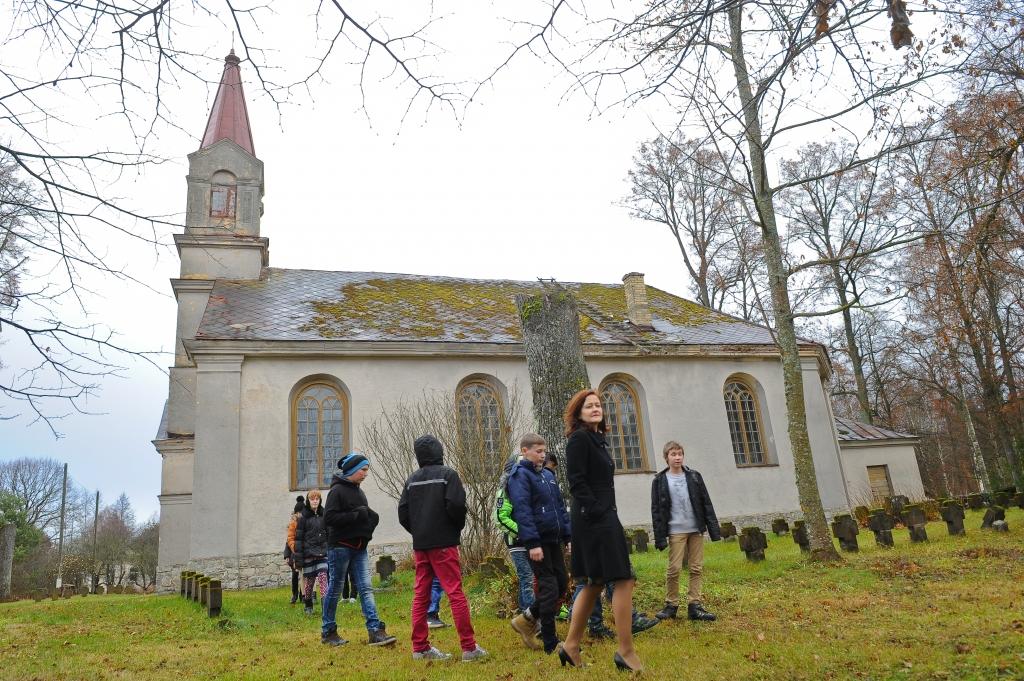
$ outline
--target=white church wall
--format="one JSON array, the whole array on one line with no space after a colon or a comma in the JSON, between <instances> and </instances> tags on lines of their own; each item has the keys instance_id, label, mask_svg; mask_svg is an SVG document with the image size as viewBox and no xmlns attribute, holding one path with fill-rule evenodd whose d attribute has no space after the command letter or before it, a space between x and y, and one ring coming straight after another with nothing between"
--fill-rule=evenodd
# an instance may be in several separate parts
<instances>
[{"instance_id":1,"label":"white church wall","mask_svg":"<svg viewBox=\"0 0 1024 681\"><path fill-rule=\"evenodd\" d=\"M685 444L688 464L703 473L720 518L770 517L799 512L786 424L779 363L761 359L720 360L701 358L588 358L588 369L593 386L615 373L632 377L639 386L648 471L617 475L616 482L620 516L625 525L646 525L650 523L649 494L652 475L664 466L661 447L670 438ZM494 377L510 390L517 384L525 413L532 408L525 362L516 359L339 357L318 359L249 358L243 363L240 412L239 517L239 550L242 555L278 551L283 547L286 523L297 492L290 489L290 396L294 386L312 375L328 375L340 381L349 396L350 447L363 450L360 428L403 398L414 399L427 388L454 394L460 381L475 373ZM773 461L769 466L739 467L735 464L721 391L728 377L739 374L753 379L762 387L761 408ZM809 423L826 509L846 508L830 421L824 424L818 416L828 411L815 369L806 376ZM364 487L372 507L382 516L373 542L377 544L404 544L410 538L397 522L396 503L378 489L371 475Z\"/></svg>"},{"instance_id":2,"label":"white church wall","mask_svg":"<svg viewBox=\"0 0 1024 681\"><path fill-rule=\"evenodd\" d=\"M518 385L524 411L528 414L532 406L525 363L516 359L394 358L339 357L318 359L248 358L243 366L241 424L241 459L239 484L240 550L243 554L283 549L286 525L297 491L290 490L290 394L295 385L310 376L327 375L337 379L348 392L351 430L349 442L352 449L366 450L361 438L361 426L376 419L384 408L389 409L403 398L414 399L426 390L435 389L454 395L460 381L471 374L484 374L495 377L509 390ZM378 489L372 475L373 451L365 451L371 461L371 474L364 486L370 505L382 516L373 540L375 544L407 543L410 537L397 522L397 503Z\"/></svg>"}]
</instances>

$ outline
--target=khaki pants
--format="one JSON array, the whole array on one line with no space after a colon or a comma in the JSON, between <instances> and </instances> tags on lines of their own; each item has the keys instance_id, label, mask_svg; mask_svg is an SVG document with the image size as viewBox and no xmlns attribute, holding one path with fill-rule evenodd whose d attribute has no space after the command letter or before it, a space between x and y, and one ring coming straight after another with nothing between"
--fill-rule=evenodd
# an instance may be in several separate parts
<instances>
[{"instance_id":1,"label":"khaki pants","mask_svg":"<svg viewBox=\"0 0 1024 681\"><path fill-rule=\"evenodd\" d=\"M688 563L689 572L688 603L701 602L701 596L703 559L703 533L690 533L670 534L669 539L669 563L666 576L666 602L671 605L679 606L679 577L684 561Z\"/></svg>"}]
</instances>

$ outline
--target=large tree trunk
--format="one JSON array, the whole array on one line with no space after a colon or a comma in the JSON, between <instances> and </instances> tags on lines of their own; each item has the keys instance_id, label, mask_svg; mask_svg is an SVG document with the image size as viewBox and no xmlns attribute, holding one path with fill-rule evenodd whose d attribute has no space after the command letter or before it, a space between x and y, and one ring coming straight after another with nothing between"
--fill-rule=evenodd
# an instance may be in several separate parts
<instances>
[{"instance_id":1,"label":"large tree trunk","mask_svg":"<svg viewBox=\"0 0 1024 681\"><path fill-rule=\"evenodd\" d=\"M564 434L563 413L570 398L579 390L590 387L579 332L579 314L575 299L570 292L558 291L529 296L520 293L515 299L523 335L523 342L532 391L533 410L539 434L547 440L547 448L559 456L558 477L564 494L568 495L569 491L565 473L564 455L566 439Z\"/></svg>"},{"instance_id":2,"label":"large tree trunk","mask_svg":"<svg viewBox=\"0 0 1024 681\"><path fill-rule=\"evenodd\" d=\"M778 341L782 362L789 435L794 463L798 496L810 538L810 558L816 561L841 561L831 539L819 492L807 427L801 363L782 252L771 190L767 177L764 146L756 101L753 94L747 69L742 37L742 5L736 4L729 11L731 54L740 100L744 115L745 131L751 167L754 201L759 216Z\"/></svg>"}]
</instances>

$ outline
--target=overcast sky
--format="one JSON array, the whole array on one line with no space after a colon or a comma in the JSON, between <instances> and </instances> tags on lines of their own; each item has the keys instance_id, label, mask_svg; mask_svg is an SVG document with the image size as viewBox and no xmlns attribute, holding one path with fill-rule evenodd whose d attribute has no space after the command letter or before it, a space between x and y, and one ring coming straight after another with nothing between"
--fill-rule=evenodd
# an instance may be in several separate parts
<instances>
[{"instance_id":1,"label":"overcast sky","mask_svg":"<svg viewBox=\"0 0 1024 681\"><path fill-rule=\"evenodd\" d=\"M688 297L687 279L674 241L668 231L630 218L619 202L629 193L626 175L639 143L672 126L672 111L655 101L639 108L615 108L598 115L585 98L566 94L567 81L550 66L527 58L518 60L456 117L442 109L400 117L409 101L409 90L371 74L365 111L353 65L341 66L306 97L297 97L280 112L255 83L251 64L241 63L256 153L265 164L265 209L261 234L270 238L270 263L273 267L414 273L467 277L617 282L629 271L645 272L648 284ZM107 503L126 491L142 519L157 511L161 460L152 445L167 392L167 377L145 362L124 360L124 377L103 379L101 393L86 405L95 415L70 415L55 425L65 436L56 440L46 426L24 417L0 423L0 460L20 456L51 457L70 463L70 475L87 489L99 489ZM173 249L155 249L113 240L104 246L151 288L104 280L94 282L95 295L88 299L89 319L116 328L122 343L139 350L172 350L176 309L168 280L177 275L178 261ZM170 159L135 181L116 185L116 192L155 214L184 212L188 154L198 147L216 88L187 84L172 93L177 128L158 122L151 150ZM488 16L486 3L455 3L461 20L437 38L449 50L441 61L423 65L432 73L457 66L459 78L479 77L501 52L501 25ZM232 39L229 31L212 28L199 35L212 59L204 76L216 82ZM12 343L3 347L5 365L25 361L24 349ZM82 123L79 129L104 140L106 125ZM289 39L299 45L304 39L298 29ZM491 34L465 27L488 25ZM157 363L171 364L169 353Z\"/></svg>"}]
</instances>

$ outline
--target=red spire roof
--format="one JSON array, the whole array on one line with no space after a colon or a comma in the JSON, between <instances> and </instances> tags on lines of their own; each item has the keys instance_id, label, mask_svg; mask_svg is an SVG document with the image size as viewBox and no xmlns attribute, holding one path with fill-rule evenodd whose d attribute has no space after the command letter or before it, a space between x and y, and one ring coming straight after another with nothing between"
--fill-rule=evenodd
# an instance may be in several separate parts
<instances>
[{"instance_id":1,"label":"red spire roof","mask_svg":"<svg viewBox=\"0 0 1024 681\"><path fill-rule=\"evenodd\" d=\"M222 77L201 144L200 149L208 147L222 139L230 139L251 154L255 155L253 142L240 74L240 60L232 50L226 58Z\"/></svg>"}]
</instances>

